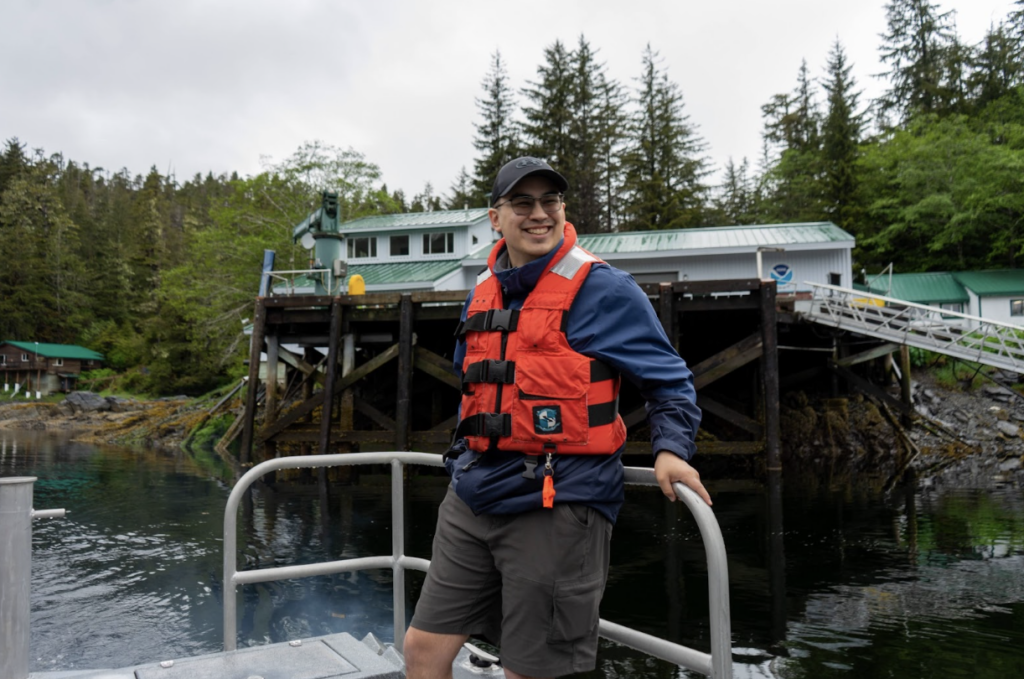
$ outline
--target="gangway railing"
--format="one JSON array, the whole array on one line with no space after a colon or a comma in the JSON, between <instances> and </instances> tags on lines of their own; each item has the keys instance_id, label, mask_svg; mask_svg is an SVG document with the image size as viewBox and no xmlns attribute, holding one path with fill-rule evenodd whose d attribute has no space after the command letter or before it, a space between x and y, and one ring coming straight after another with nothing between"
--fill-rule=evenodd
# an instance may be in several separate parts
<instances>
[{"instance_id":1,"label":"gangway railing","mask_svg":"<svg viewBox=\"0 0 1024 679\"><path fill-rule=\"evenodd\" d=\"M307 288L319 286L324 290L323 294L332 295L337 292L335 278L331 270L322 268L315 269L293 270L275 270L263 272L269 281L270 290L279 295L309 294ZM300 279L305 279L306 283L300 285L295 282Z\"/></svg>"},{"instance_id":2,"label":"gangway railing","mask_svg":"<svg viewBox=\"0 0 1024 679\"><path fill-rule=\"evenodd\" d=\"M806 282L813 290L810 310L802 314L808 319L817 323L852 331L860 334L948 355L957 358L1019 373L1024 371L1024 327L856 290L823 284Z\"/></svg>"},{"instance_id":3,"label":"gangway railing","mask_svg":"<svg viewBox=\"0 0 1024 679\"><path fill-rule=\"evenodd\" d=\"M365 570L390 568L393 572L393 609L394 645L402 651L405 633L405 569L427 572L430 560L407 556L404 552L404 466L410 464L443 467L441 455L412 452L379 452L285 457L266 461L252 468L240 478L229 495L224 518L223 594L224 610L224 651L236 650L237 644L237 609L236 586L286 579L292 579ZM388 556L359 557L312 564L244 570L237 570L237 512L242 499L249 487L262 476L272 471L308 467L330 467L386 463L391 464L392 528L392 554ZM709 577L710 629L711 653L706 653L601 619L598 632L604 638L717 679L732 678L731 631L726 553L720 528L712 510L695 492L678 482L672 486L677 496L694 516L705 545ZM652 469L625 467L626 484L658 486Z\"/></svg>"}]
</instances>

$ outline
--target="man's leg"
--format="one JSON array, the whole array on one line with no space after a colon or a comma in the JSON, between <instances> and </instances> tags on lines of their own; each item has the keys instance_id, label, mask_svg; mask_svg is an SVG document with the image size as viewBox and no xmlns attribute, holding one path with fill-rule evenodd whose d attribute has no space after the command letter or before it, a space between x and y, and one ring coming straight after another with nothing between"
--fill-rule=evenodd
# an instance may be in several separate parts
<instances>
[{"instance_id":1,"label":"man's leg","mask_svg":"<svg viewBox=\"0 0 1024 679\"><path fill-rule=\"evenodd\" d=\"M456 656L468 637L464 635L446 634L437 634L410 627L406 634L404 646L407 674L407 679L452 679L452 664Z\"/></svg>"}]
</instances>

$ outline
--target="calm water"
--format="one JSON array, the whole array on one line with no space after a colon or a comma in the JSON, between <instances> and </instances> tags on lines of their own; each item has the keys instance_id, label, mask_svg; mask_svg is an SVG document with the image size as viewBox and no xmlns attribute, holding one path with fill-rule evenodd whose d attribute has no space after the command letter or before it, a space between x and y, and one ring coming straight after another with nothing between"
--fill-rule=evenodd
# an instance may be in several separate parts
<instances>
[{"instance_id":1,"label":"calm water","mask_svg":"<svg viewBox=\"0 0 1024 679\"><path fill-rule=\"evenodd\" d=\"M1020 489L908 495L885 499L873 495L806 487L790 481L774 501L765 489L717 490L714 502L729 552L736 677L855 677L1024 677L1024 497ZM35 475L35 508L66 508L68 518L34 523L32 627L32 671L116 667L219 650L222 644L220 583L223 507L229 491L216 458L73 444L23 432L0 432L0 475ZM612 574L601 617L703 649L708 648L706 567L696 528L683 508L663 502L654 491L631 489L613 540ZM240 564L279 565L390 552L390 499L384 476L364 475L360 484L322 506L316 492L279 497L261 490L240 514ZM391 584L388 570L241 588L241 644L253 644L343 631L391 639ZM429 538L444 482L433 479L409 487L407 554L429 558ZM629 650L604 644L594 677L684 677L688 672ZM423 576L410 572L410 602L415 600Z\"/></svg>"}]
</instances>

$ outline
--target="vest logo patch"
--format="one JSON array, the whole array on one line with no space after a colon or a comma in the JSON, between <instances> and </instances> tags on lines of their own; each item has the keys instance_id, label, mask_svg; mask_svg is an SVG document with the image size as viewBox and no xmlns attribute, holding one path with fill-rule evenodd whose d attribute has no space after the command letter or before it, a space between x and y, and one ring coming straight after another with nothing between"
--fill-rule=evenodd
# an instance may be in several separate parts
<instances>
[{"instance_id":1,"label":"vest logo patch","mask_svg":"<svg viewBox=\"0 0 1024 679\"><path fill-rule=\"evenodd\" d=\"M542 434L553 434L562 433L562 422L560 406L554 405L547 406L536 406L532 408L535 433Z\"/></svg>"}]
</instances>

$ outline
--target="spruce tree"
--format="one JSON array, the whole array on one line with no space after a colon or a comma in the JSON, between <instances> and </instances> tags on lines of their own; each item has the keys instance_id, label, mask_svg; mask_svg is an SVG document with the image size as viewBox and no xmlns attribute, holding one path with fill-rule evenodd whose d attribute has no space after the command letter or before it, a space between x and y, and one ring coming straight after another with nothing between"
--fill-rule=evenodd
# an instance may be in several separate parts
<instances>
[{"instance_id":1,"label":"spruce tree","mask_svg":"<svg viewBox=\"0 0 1024 679\"><path fill-rule=\"evenodd\" d=\"M547 160L552 166L562 170L566 169L573 154L570 129L575 112L572 107L574 71L573 56L559 40L544 50L544 62L537 69L538 79L521 91L527 102L522 109L524 120L522 128L524 145L526 154Z\"/></svg>"},{"instance_id":2,"label":"spruce tree","mask_svg":"<svg viewBox=\"0 0 1024 679\"><path fill-rule=\"evenodd\" d=\"M841 228L852 231L857 213L857 172L856 163L864 125L864 113L857 110L860 93L855 90L856 85L842 45L837 38L828 57L826 79L823 86L827 94L827 111L821 128L822 196L826 215Z\"/></svg>"},{"instance_id":3,"label":"spruce tree","mask_svg":"<svg viewBox=\"0 0 1024 679\"><path fill-rule=\"evenodd\" d=\"M792 93L774 95L769 103L761 107L764 117L764 137L767 163L763 181L765 220L772 222L794 222L817 221L824 219L822 199L821 115L815 99L807 65L804 60L799 71L797 85Z\"/></svg>"},{"instance_id":4,"label":"spruce tree","mask_svg":"<svg viewBox=\"0 0 1024 679\"><path fill-rule=\"evenodd\" d=\"M482 206L476 200L473 194L472 180L466 170L465 166L463 166L453 182L450 190L450 194L444 201L444 209L451 210L458 210Z\"/></svg>"},{"instance_id":5,"label":"spruce tree","mask_svg":"<svg viewBox=\"0 0 1024 679\"><path fill-rule=\"evenodd\" d=\"M683 99L679 88L660 67L658 54L648 45L642 56L642 74L637 78L636 109L630 127L630 138L623 159L624 186L623 221L619 228L625 230L673 229L697 226L702 223L708 189L704 181L708 173L708 162L704 155L705 143L683 110Z\"/></svg>"},{"instance_id":6,"label":"spruce tree","mask_svg":"<svg viewBox=\"0 0 1024 679\"><path fill-rule=\"evenodd\" d=\"M519 138L519 127L514 117L515 99L500 52L496 51L492 60L491 69L483 81L484 97L475 101L483 121L476 124L477 134L474 139L474 147L482 154L475 159L473 185L476 204L489 204L491 190L498 171L505 163L520 155Z\"/></svg>"},{"instance_id":7,"label":"spruce tree","mask_svg":"<svg viewBox=\"0 0 1024 679\"><path fill-rule=\"evenodd\" d=\"M940 12L937 5L929 0L890 0L886 7L887 31L882 35L881 60L891 69L883 75L888 77L890 86L879 101L883 115L895 114L904 122L917 112L925 113L940 112L948 96L942 91L947 75L947 53L950 47L952 35L950 12Z\"/></svg>"}]
</instances>

